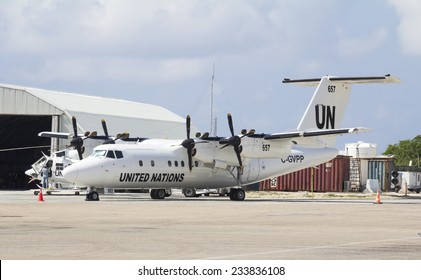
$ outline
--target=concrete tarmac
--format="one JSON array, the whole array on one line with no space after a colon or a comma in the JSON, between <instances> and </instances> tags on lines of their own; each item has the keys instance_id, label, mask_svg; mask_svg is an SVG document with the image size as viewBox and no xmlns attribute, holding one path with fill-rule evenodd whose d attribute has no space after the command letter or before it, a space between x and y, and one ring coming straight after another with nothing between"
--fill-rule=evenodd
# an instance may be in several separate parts
<instances>
[{"instance_id":1,"label":"concrete tarmac","mask_svg":"<svg viewBox=\"0 0 421 280\"><path fill-rule=\"evenodd\" d=\"M382 204L374 204L374 197L315 197L291 197L283 198L268 196L253 198L253 194L248 193L244 202L231 201L226 197L186 198L177 193L164 200L152 200L148 194L128 194L102 195L99 202L85 202L83 196L58 194L44 197L45 202L39 202L32 191L0 191L0 260L71 259L129 260L133 259L170 260L208 259L215 260L243 259L338 260L386 260L421 260L421 195L405 197L382 196Z\"/></svg>"}]
</instances>

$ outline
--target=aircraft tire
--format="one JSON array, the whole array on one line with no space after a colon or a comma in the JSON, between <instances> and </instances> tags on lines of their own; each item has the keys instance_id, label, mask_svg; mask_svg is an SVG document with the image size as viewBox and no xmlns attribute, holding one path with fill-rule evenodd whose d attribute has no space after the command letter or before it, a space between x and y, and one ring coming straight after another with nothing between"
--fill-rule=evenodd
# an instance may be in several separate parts
<instances>
[{"instance_id":1,"label":"aircraft tire","mask_svg":"<svg viewBox=\"0 0 421 280\"><path fill-rule=\"evenodd\" d=\"M196 193L195 189L191 188L187 188L189 189L184 189L183 195L184 193L185 197L196 197Z\"/></svg>"},{"instance_id":2,"label":"aircraft tire","mask_svg":"<svg viewBox=\"0 0 421 280\"><path fill-rule=\"evenodd\" d=\"M94 191L89 193L86 195L86 201L99 201L99 196L98 192Z\"/></svg>"},{"instance_id":3,"label":"aircraft tire","mask_svg":"<svg viewBox=\"0 0 421 280\"><path fill-rule=\"evenodd\" d=\"M236 199L235 200L239 201L243 201L245 198L245 191L242 189L237 189L237 191L235 197Z\"/></svg>"},{"instance_id":4,"label":"aircraft tire","mask_svg":"<svg viewBox=\"0 0 421 280\"><path fill-rule=\"evenodd\" d=\"M234 195L235 189L231 189L230 193L229 194L230 200L235 200L234 197Z\"/></svg>"},{"instance_id":5,"label":"aircraft tire","mask_svg":"<svg viewBox=\"0 0 421 280\"><path fill-rule=\"evenodd\" d=\"M151 189L150 191L150 195L152 199L157 199L156 194L156 190L155 189Z\"/></svg>"},{"instance_id":6,"label":"aircraft tire","mask_svg":"<svg viewBox=\"0 0 421 280\"><path fill-rule=\"evenodd\" d=\"M156 198L159 199L164 199L166 197L166 193L165 189L157 189L156 192Z\"/></svg>"},{"instance_id":7,"label":"aircraft tire","mask_svg":"<svg viewBox=\"0 0 421 280\"><path fill-rule=\"evenodd\" d=\"M151 198L154 199L164 199L166 197L166 193L165 189L152 189L150 193Z\"/></svg>"},{"instance_id":8,"label":"aircraft tire","mask_svg":"<svg viewBox=\"0 0 421 280\"><path fill-rule=\"evenodd\" d=\"M243 201L245 198L245 191L242 189L231 189L230 194L230 200L237 201Z\"/></svg>"}]
</instances>

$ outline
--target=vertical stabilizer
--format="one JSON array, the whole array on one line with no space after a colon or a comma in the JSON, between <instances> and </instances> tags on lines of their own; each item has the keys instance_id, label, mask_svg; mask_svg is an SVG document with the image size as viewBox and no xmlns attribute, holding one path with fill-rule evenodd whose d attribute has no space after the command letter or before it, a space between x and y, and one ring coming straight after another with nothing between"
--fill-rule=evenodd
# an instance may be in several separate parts
<instances>
[{"instance_id":1,"label":"vertical stabilizer","mask_svg":"<svg viewBox=\"0 0 421 280\"><path fill-rule=\"evenodd\" d=\"M303 85L313 86L318 85L309 104L297 128L298 131L336 129L341 127L352 86L352 84L365 83L393 83L400 82L398 78L388 75L377 77L339 77L327 76L317 79L294 80L286 79L282 83L293 83ZM321 138L325 143L325 145L331 147L335 146L335 136L328 136Z\"/></svg>"}]
</instances>

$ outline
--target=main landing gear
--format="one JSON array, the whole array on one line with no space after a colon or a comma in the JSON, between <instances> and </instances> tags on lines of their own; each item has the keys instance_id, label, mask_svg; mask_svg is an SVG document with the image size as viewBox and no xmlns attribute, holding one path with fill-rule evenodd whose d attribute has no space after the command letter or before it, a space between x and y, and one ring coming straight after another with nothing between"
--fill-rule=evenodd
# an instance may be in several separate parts
<instances>
[{"instance_id":1,"label":"main landing gear","mask_svg":"<svg viewBox=\"0 0 421 280\"><path fill-rule=\"evenodd\" d=\"M230 200L237 201L243 201L245 198L245 191L241 188L231 188L229 196L230 196Z\"/></svg>"},{"instance_id":2,"label":"main landing gear","mask_svg":"<svg viewBox=\"0 0 421 280\"><path fill-rule=\"evenodd\" d=\"M98 192L94 191L93 189L89 187L87 190L86 198L85 201L99 201L99 196Z\"/></svg>"},{"instance_id":3,"label":"main landing gear","mask_svg":"<svg viewBox=\"0 0 421 280\"><path fill-rule=\"evenodd\" d=\"M172 195L171 189L151 189L150 191L150 195L152 199L163 199Z\"/></svg>"},{"instance_id":4,"label":"main landing gear","mask_svg":"<svg viewBox=\"0 0 421 280\"><path fill-rule=\"evenodd\" d=\"M150 191L150 195L152 199L163 199L167 196L166 195L165 189L151 189Z\"/></svg>"}]
</instances>

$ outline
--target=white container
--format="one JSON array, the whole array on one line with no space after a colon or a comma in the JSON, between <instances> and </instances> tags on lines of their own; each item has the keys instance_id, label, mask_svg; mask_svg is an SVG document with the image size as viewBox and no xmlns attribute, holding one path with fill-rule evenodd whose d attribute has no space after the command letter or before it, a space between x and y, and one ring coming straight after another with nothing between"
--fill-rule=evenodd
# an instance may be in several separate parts
<instances>
[{"instance_id":1,"label":"white container","mask_svg":"<svg viewBox=\"0 0 421 280\"><path fill-rule=\"evenodd\" d=\"M373 193L377 193L378 190L381 191L379 187L379 183L377 179L367 179L366 187L366 191Z\"/></svg>"},{"instance_id":2,"label":"white container","mask_svg":"<svg viewBox=\"0 0 421 280\"><path fill-rule=\"evenodd\" d=\"M403 172L399 172L402 176L402 184L405 182L407 184L408 190L413 191L417 191L418 193L421 188L421 173L419 172L413 172L405 171Z\"/></svg>"},{"instance_id":3,"label":"white container","mask_svg":"<svg viewBox=\"0 0 421 280\"><path fill-rule=\"evenodd\" d=\"M371 143L367 143L360 141L356 143L349 143L345 144L345 149L344 154L347 156L351 156L354 158L373 158L377 156L377 144Z\"/></svg>"}]
</instances>

